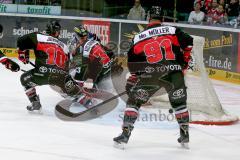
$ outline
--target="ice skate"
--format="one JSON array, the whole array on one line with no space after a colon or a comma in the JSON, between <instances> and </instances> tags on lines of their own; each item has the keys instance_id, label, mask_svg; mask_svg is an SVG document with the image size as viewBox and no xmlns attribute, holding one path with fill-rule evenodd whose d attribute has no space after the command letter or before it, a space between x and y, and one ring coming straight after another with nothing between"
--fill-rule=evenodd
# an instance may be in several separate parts
<instances>
[{"instance_id":1,"label":"ice skate","mask_svg":"<svg viewBox=\"0 0 240 160\"><path fill-rule=\"evenodd\" d=\"M178 139L179 144L180 143L183 148L189 149L189 126L187 125L180 125L180 137Z\"/></svg>"},{"instance_id":2,"label":"ice skate","mask_svg":"<svg viewBox=\"0 0 240 160\"><path fill-rule=\"evenodd\" d=\"M126 145L127 144L129 139L131 135L131 130L128 128L123 128L123 132L118 136L114 138L113 139L114 143L114 147L121 149L124 149Z\"/></svg>"},{"instance_id":3,"label":"ice skate","mask_svg":"<svg viewBox=\"0 0 240 160\"><path fill-rule=\"evenodd\" d=\"M38 113L42 113L42 107L39 99L39 95L38 97L37 95L34 101L32 101L32 104L28 106L27 105L27 110L32 113L34 112Z\"/></svg>"}]
</instances>

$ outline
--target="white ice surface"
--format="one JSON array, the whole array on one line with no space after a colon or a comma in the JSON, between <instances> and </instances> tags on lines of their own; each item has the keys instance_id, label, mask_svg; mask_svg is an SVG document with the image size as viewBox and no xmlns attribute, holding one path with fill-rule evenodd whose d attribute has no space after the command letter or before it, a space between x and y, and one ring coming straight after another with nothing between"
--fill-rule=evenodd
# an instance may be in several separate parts
<instances>
[{"instance_id":1,"label":"white ice surface","mask_svg":"<svg viewBox=\"0 0 240 160\"><path fill-rule=\"evenodd\" d=\"M54 113L54 107L56 103L62 99L62 98L47 86L37 88L43 107L43 115L36 115L30 114L26 111L26 107L29 103L20 84L19 76L23 72L13 73L0 66L0 160L159 160L227 160L240 160L240 123L230 126L211 126L191 125L190 132L190 150L185 150L180 147L176 140L178 136L178 127L176 122L162 121L146 121L142 119L138 121L132 135L126 150L119 150L113 147L113 143L112 138L120 133L121 121L121 111L124 106L123 102L111 113L98 119L87 122L65 122L57 119ZM224 108L230 112L240 116L240 86L216 81L214 81L215 87ZM147 114L146 110L143 114Z\"/></svg>"}]
</instances>

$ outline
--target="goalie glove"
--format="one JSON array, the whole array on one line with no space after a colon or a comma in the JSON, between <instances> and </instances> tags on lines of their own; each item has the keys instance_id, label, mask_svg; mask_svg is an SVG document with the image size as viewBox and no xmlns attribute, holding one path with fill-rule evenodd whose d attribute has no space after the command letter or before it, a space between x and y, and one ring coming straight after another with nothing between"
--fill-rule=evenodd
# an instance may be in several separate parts
<instances>
[{"instance_id":1,"label":"goalie glove","mask_svg":"<svg viewBox=\"0 0 240 160\"><path fill-rule=\"evenodd\" d=\"M18 59L24 63L24 64L28 64L29 62L29 50L21 51L23 50L18 50Z\"/></svg>"}]
</instances>

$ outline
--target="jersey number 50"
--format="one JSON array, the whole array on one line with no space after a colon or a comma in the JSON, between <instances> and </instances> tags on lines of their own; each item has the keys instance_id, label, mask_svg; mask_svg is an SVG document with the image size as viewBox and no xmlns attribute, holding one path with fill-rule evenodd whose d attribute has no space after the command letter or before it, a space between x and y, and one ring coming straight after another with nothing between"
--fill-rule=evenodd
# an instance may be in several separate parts
<instances>
[{"instance_id":1,"label":"jersey number 50","mask_svg":"<svg viewBox=\"0 0 240 160\"><path fill-rule=\"evenodd\" d=\"M159 42L158 41L154 41L145 45L144 47L144 51L147 58L147 62L151 64L156 63L157 63L163 60L163 55L162 51L164 50L165 55L165 59L168 60L175 60L175 55L172 50L172 44L170 40L168 39L164 39Z\"/></svg>"}]
</instances>

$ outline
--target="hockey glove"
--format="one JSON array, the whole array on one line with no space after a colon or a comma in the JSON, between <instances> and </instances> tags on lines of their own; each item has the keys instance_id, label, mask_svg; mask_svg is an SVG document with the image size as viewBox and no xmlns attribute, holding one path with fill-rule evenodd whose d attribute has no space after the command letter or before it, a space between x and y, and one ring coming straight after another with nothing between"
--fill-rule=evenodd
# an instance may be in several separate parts
<instances>
[{"instance_id":1,"label":"hockey glove","mask_svg":"<svg viewBox=\"0 0 240 160\"><path fill-rule=\"evenodd\" d=\"M3 63L7 69L11 70L13 72L18 72L20 69L19 65L15 62L10 59L8 59L4 62Z\"/></svg>"},{"instance_id":2,"label":"hockey glove","mask_svg":"<svg viewBox=\"0 0 240 160\"><path fill-rule=\"evenodd\" d=\"M21 51L23 50L18 50L18 59L24 63L24 64L28 64L29 62L29 50Z\"/></svg>"},{"instance_id":3,"label":"hockey glove","mask_svg":"<svg viewBox=\"0 0 240 160\"><path fill-rule=\"evenodd\" d=\"M136 75L135 74L131 74L131 75L127 80L126 87L125 88L127 92L131 92L130 91L138 82L139 81Z\"/></svg>"}]
</instances>

